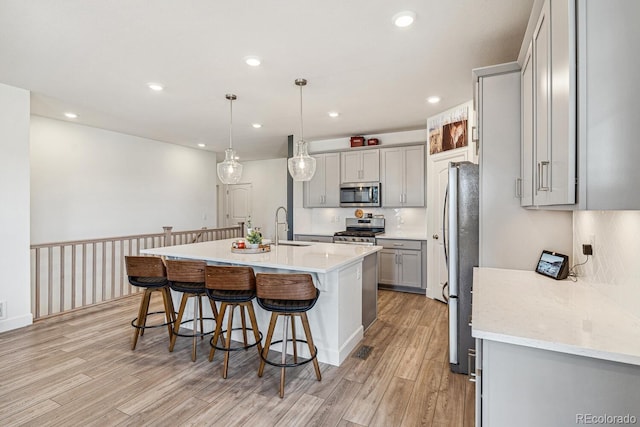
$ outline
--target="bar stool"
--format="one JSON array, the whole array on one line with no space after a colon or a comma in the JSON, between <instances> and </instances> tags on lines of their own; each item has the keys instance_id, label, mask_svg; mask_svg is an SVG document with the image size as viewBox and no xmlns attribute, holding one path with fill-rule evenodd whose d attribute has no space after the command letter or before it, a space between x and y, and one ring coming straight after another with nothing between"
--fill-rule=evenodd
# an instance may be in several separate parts
<instances>
[{"instance_id":1,"label":"bar stool","mask_svg":"<svg viewBox=\"0 0 640 427\"><path fill-rule=\"evenodd\" d=\"M256 278L257 303L264 309L272 312L264 348L260 355L261 359L258 376L262 377L265 363L281 368L279 396L284 397L285 368L298 366L313 361L317 379L321 382L321 375L317 359L317 349L313 342L306 312L314 306L319 296L319 291L315 288L310 274L267 274L257 273ZM283 339L272 343L282 343L281 363L272 362L267 358L278 316L284 316L283 333ZM298 362L296 340L307 344L312 358ZM295 316L300 316L307 340L297 340L295 330ZM293 343L293 363L286 363L287 345L288 341ZM291 322L292 339L287 339L287 325L289 318Z\"/></svg>"},{"instance_id":2,"label":"bar stool","mask_svg":"<svg viewBox=\"0 0 640 427\"><path fill-rule=\"evenodd\" d=\"M162 259L158 257L142 256L125 256L125 262L129 283L134 286L144 288L144 291L140 305L138 317L131 321L131 325L135 328L132 346L132 350L135 350L139 336L143 336L145 329L167 326L170 340L173 334L172 326L175 321L175 314L171 297L169 290L169 285L166 274L166 269ZM148 313L151 297L154 292L159 292L162 294L165 310ZM166 322L161 324L147 325L146 322L149 314L159 314L164 312Z\"/></svg>"},{"instance_id":3,"label":"bar stool","mask_svg":"<svg viewBox=\"0 0 640 427\"><path fill-rule=\"evenodd\" d=\"M182 293L181 301L172 336L169 351L172 352L174 348L177 336L188 337L193 337L192 354L192 361L195 362L196 356L197 337L204 339L204 336L213 333L213 330L204 332L204 320L216 320L218 316L217 310L215 305L212 300L210 303L214 318L203 318L202 307L202 296L205 295L205 273L206 263L203 261L181 260L166 260L167 276L170 288L174 290ZM183 334L179 333L180 325L185 322L182 321L187 301L187 299L193 297L195 302L194 307L193 330L193 334ZM200 324L200 333L197 327L198 319Z\"/></svg>"},{"instance_id":4,"label":"bar stool","mask_svg":"<svg viewBox=\"0 0 640 427\"><path fill-rule=\"evenodd\" d=\"M209 356L209 362L213 360L216 348L225 352L222 377L226 379L228 371L228 364L230 352L240 350L246 350L251 347L257 346L259 355L262 350L261 341L262 335L258 329L256 318L252 302L256 295L256 280L252 267L206 266L206 293L213 302L221 302L214 335L211 340L211 348ZM232 330L241 330L243 337L243 345L232 347L231 342ZM255 341L249 345L247 337L247 328L245 316L245 309L248 313ZM241 322L242 326L238 328L233 328L233 315L236 307L240 307ZM232 306L228 316L227 330L221 330L225 314L228 306ZM226 340L223 346L218 346L218 338L226 332Z\"/></svg>"}]
</instances>

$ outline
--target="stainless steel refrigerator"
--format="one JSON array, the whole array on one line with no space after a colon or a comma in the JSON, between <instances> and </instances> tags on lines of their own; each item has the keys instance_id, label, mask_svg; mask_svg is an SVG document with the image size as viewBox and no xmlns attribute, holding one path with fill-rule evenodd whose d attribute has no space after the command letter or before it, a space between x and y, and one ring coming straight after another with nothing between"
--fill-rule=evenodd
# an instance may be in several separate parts
<instances>
[{"instance_id":1,"label":"stainless steel refrigerator","mask_svg":"<svg viewBox=\"0 0 640 427\"><path fill-rule=\"evenodd\" d=\"M449 357L450 367L453 372L467 374L469 370L469 350L475 349L475 342L471 335L470 316L471 317L473 268L478 266L479 252L479 166L470 162L453 162L449 164L447 199L444 206L447 217L447 227L445 249L447 253L448 268L449 306Z\"/></svg>"}]
</instances>

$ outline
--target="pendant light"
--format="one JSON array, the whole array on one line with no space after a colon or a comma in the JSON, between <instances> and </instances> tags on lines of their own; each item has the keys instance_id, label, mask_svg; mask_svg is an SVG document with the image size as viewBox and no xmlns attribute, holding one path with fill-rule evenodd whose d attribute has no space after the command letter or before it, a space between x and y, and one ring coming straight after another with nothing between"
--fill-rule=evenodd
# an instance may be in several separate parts
<instances>
[{"instance_id":1,"label":"pendant light","mask_svg":"<svg viewBox=\"0 0 640 427\"><path fill-rule=\"evenodd\" d=\"M232 135L233 113L233 106L232 108L233 101L237 99L236 95L232 94L225 94L226 99L230 101L230 113L229 136L229 147L225 151L225 160L217 165L217 173L220 180L223 184L235 184L239 182L242 174L243 167L236 159L236 154L232 147Z\"/></svg>"},{"instance_id":2,"label":"pendant light","mask_svg":"<svg viewBox=\"0 0 640 427\"><path fill-rule=\"evenodd\" d=\"M316 167L316 159L308 155L307 141L304 141L303 132L302 98L302 88L307 84L307 80L301 78L295 80L295 84L300 87L300 139L296 144L294 156L288 159L288 170L292 177L296 181L309 181L314 175Z\"/></svg>"}]
</instances>

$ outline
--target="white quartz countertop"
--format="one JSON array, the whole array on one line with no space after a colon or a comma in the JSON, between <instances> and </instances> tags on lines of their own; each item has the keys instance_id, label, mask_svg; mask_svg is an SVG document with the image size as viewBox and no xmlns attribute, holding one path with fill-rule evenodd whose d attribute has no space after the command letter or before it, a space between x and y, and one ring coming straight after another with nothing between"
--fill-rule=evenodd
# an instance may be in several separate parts
<instances>
[{"instance_id":1,"label":"white quartz countertop","mask_svg":"<svg viewBox=\"0 0 640 427\"><path fill-rule=\"evenodd\" d=\"M297 245L272 245L270 252L251 254L235 253L231 252L232 242L238 239L227 239L214 241L141 250L140 253L155 255L240 265L255 266L296 271L326 273L361 259L382 249L380 246L345 245L329 243L307 243L303 245L298 244L302 242L289 242Z\"/></svg>"},{"instance_id":2,"label":"white quartz countertop","mask_svg":"<svg viewBox=\"0 0 640 427\"><path fill-rule=\"evenodd\" d=\"M474 268L472 319L472 336L479 338L572 354L636 365L640 365L640 319L625 311L586 282L565 280L558 281L530 271L483 268Z\"/></svg>"}]
</instances>

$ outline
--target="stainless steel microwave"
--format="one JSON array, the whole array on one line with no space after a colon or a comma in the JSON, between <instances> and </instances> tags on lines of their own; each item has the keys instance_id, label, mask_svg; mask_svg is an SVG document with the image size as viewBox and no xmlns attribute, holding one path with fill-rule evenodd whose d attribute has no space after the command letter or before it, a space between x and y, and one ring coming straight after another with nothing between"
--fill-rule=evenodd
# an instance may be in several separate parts
<instances>
[{"instance_id":1,"label":"stainless steel microwave","mask_svg":"<svg viewBox=\"0 0 640 427\"><path fill-rule=\"evenodd\" d=\"M340 207L377 207L381 206L380 182L367 182L365 183L349 183L341 184L340 191Z\"/></svg>"}]
</instances>

